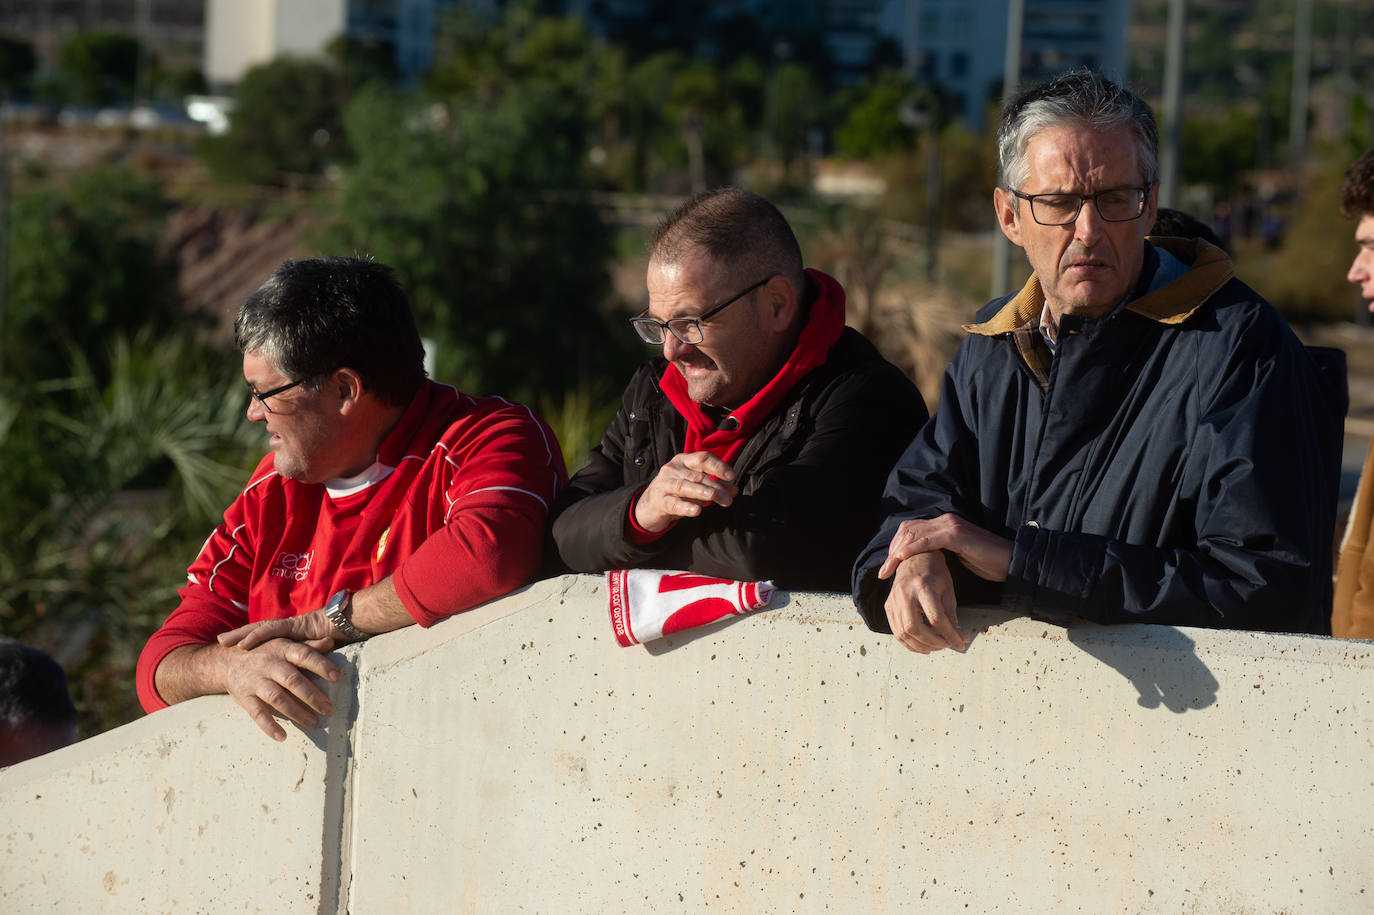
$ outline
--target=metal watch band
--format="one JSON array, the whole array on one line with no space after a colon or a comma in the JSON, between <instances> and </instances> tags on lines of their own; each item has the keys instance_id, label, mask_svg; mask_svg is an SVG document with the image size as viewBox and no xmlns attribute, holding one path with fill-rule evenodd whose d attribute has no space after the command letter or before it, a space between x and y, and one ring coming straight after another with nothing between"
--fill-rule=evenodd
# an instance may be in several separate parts
<instances>
[{"instance_id":1,"label":"metal watch band","mask_svg":"<svg viewBox=\"0 0 1374 915\"><path fill-rule=\"evenodd\" d=\"M345 589L332 596L326 606L325 612L328 620L343 636L352 642L363 641L370 637L370 633L365 633L352 624L348 617L352 604L352 594Z\"/></svg>"}]
</instances>

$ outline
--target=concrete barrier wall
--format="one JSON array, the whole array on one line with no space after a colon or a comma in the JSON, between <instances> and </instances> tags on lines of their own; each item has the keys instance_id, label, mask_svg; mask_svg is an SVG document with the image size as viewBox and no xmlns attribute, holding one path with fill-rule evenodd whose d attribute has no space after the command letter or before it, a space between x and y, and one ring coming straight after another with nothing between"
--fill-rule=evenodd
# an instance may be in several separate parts
<instances>
[{"instance_id":1,"label":"concrete barrier wall","mask_svg":"<svg viewBox=\"0 0 1374 915\"><path fill-rule=\"evenodd\" d=\"M293 731L284 745L271 744L233 702L215 697L181 705L49 755L0 771L0 912L208 912L212 911L319 912L329 859L338 855L337 842L331 842L321 818L343 765L321 749L319 735Z\"/></svg>"},{"instance_id":2,"label":"concrete barrier wall","mask_svg":"<svg viewBox=\"0 0 1374 915\"><path fill-rule=\"evenodd\" d=\"M344 651L351 676L334 688L336 711L325 727L272 744L231 701L215 696L182 705L0 774L0 911L870 912L1023 911L1374 911L1374 643L1155 627L1059 628L993 611L962 610L976 637L965 654L914 655L864 628L844 595L779 594L783 607L636 648L619 648L611 635L601 578L569 576L537 585L427 630L406 629Z\"/></svg>"}]
</instances>

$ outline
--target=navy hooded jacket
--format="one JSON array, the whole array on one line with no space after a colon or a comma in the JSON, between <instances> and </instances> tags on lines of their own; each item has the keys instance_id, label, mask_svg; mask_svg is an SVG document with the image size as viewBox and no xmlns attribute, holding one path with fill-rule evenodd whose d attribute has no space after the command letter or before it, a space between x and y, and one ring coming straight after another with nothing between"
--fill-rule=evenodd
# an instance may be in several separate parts
<instances>
[{"instance_id":1,"label":"navy hooded jacket","mask_svg":"<svg viewBox=\"0 0 1374 915\"><path fill-rule=\"evenodd\" d=\"M1339 455L1339 418L1312 359L1277 312L1238 279L1225 253L1202 242L1151 239L1189 269L1165 283L1150 283L1162 258L1149 249L1135 297L1106 319L1062 316L1053 359L1036 331L1044 299L1036 276L1016 294L982 308L945 374L938 411L899 460L885 486L882 527L854 564L853 595L870 629L890 632L883 604L891 583L875 576L900 521L952 513L1014 541L1009 575L999 593L949 559L959 602L1000 599L1005 608L1058 622L1072 616L1109 624L1126 622L1315 633L1329 632L1334 513L1333 454Z\"/></svg>"}]
</instances>

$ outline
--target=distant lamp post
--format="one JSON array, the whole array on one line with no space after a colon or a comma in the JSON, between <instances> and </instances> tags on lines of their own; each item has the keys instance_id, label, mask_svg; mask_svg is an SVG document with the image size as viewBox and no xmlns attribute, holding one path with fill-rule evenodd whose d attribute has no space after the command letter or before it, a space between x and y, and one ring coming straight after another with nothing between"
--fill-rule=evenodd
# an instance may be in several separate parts
<instances>
[{"instance_id":1,"label":"distant lamp post","mask_svg":"<svg viewBox=\"0 0 1374 915\"><path fill-rule=\"evenodd\" d=\"M1163 94L1165 128L1161 146L1159 203L1163 206L1174 207L1178 206L1179 190L1182 108L1182 86L1185 69L1186 48L1187 0L1170 0L1167 29L1166 52Z\"/></svg>"},{"instance_id":2,"label":"distant lamp post","mask_svg":"<svg viewBox=\"0 0 1374 915\"><path fill-rule=\"evenodd\" d=\"M1004 51L1004 67L1002 97L1003 108L1010 101L1020 82L1020 69L1024 14L1024 0L1009 0L1008 5ZM990 296L997 297L1005 294L1010 281L1012 244L998 225L993 232L993 272Z\"/></svg>"},{"instance_id":3,"label":"distant lamp post","mask_svg":"<svg viewBox=\"0 0 1374 915\"><path fill-rule=\"evenodd\" d=\"M909 96L902 101L898 114L900 122L920 134L925 133L927 199L926 214L926 236L927 246L926 275L928 282L934 284L937 280L941 201L941 166L938 141L939 133L939 110L937 101L933 97L923 94Z\"/></svg>"},{"instance_id":4,"label":"distant lamp post","mask_svg":"<svg viewBox=\"0 0 1374 915\"><path fill-rule=\"evenodd\" d=\"M784 64L790 59L792 51L791 44L784 39L778 39L772 45L773 69L771 76L771 87L767 107L767 116L769 136L775 153L781 159L786 159L782 152L780 97L781 71Z\"/></svg>"},{"instance_id":5,"label":"distant lamp post","mask_svg":"<svg viewBox=\"0 0 1374 915\"><path fill-rule=\"evenodd\" d=\"M1312 0L1298 0L1295 13L1295 25L1292 84L1290 114L1289 162L1293 177L1294 195L1302 191L1302 174L1307 148L1307 124L1309 109L1312 25Z\"/></svg>"}]
</instances>

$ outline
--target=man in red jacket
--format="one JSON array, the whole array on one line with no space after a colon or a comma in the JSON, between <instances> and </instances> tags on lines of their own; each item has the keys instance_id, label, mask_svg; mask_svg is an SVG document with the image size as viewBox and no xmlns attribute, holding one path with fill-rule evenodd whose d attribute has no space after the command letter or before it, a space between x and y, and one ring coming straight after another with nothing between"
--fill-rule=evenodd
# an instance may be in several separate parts
<instances>
[{"instance_id":1,"label":"man in red jacket","mask_svg":"<svg viewBox=\"0 0 1374 915\"><path fill-rule=\"evenodd\" d=\"M334 647L414 623L425 626L525 584L538 567L547 510L566 476L558 443L546 424L527 407L499 398L475 398L425 378L423 348L407 301L387 266L356 258L287 261L241 305L234 327L250 398L247 417L266 426L271 449L189 568L180 604L147 643L138 664L138 696L149 712L202 694L227 693L275 740L286 737L274 714L310 728L331 711L328 698L307 674L335 681L340 672L324 655Z\"/></svg>"}]
</instances>

